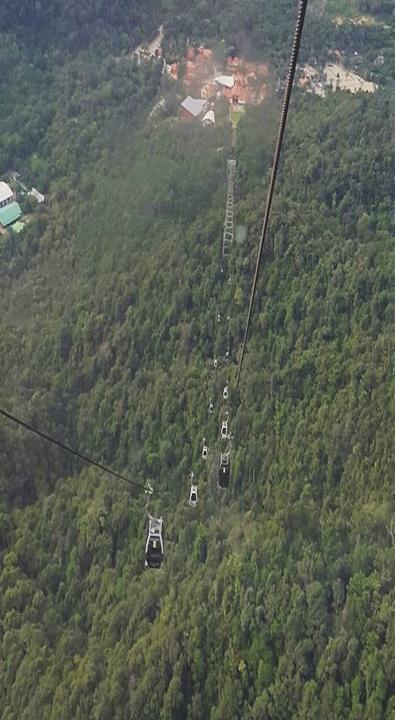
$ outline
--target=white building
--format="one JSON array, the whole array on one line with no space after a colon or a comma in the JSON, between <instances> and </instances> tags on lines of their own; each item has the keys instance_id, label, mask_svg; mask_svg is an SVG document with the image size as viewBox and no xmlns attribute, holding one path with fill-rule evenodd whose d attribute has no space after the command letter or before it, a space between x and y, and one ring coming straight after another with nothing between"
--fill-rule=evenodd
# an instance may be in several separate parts
<instances>
[{"instance_id":1,"label":"white building","mask_svg":"<svg viewBox=\"0 0 395 720\"><path fill-rule=\"evenodd\" d=\"M6 182L0 180L0 208L4 207L10 204L15 201L15 194Z\"/></svg>"},{"instance_id":2,"label":"white building","mask_svg":"<svg viewBox=\"0 0 395 720\"><path fill-rule=\"evenodd\" d=\"M186 119L198 118L200 114L204 111L207 105L207 101L204 99L196 99L190 96L188 96L180 105L181 112L181 116Z\"/></svg>"},{"instance_id":3,"label":"white building","mask_svg":"<svg viewBox=\"0 0 395 720\"><path fill-rule=\"evenodd\" d=\"M229 89L233 88L233 87L235 83L235 79L233 75L228 76L226 75L223 75L215 77L215 83L223 87L229 88Z\"/></svg>"},{"instance_id":4,"label":"white building","mask_svg":"<svg viewBox=\"0 0 395 720\"><path fill-rule=\"evenodd\" d=\"M45 199L45 196L36 189L37 188L32 187L28 194L36 199L38 203L43 203Z\"/></svg>"},{"instance_id":5,"label":"white building","mask_svg":"<svg viewBox=\"0 0 395 720\"><path fill-rule=\"evenodd\" d=\"M215 124L215 115L213 110L209 110L204 116L202 120L202 122L205 127L210 126L214 126Z\"/></svg>"},{"instance_id":6,"label":"white building","mask_svg":"<svg viewBox=\"0 0 395 720\"><path fill-rule=\"evenodd\" d=\"M348 91L352 93L356 93L359 91L374 93L378 87L375 83L365 80L351 71L347 70L339 64L328 63L323 70L326 77L326 83L331 86L334 91L338 89Z\"/></svg>"}]
</instances>

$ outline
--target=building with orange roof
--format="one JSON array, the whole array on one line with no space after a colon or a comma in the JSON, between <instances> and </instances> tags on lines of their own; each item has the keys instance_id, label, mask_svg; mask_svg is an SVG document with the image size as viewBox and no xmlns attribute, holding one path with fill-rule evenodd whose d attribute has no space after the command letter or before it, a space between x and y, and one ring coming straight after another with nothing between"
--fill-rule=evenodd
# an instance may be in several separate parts
<instances>
[{"instance_id":1,"label":"building with orange roof","mask_svg":"<svg viewBox=\"0 0 395 720\"><path fill-rule=\"evenodd\" d=\"M225 97L231 102L237 98L237 102L249 102L251 101L247 86L246 88L242 83L236 82L232 88L224 88L222 92L223 97Z\"/></svg>"},{"instance_id":2,"label":"building with orange roof","mask_svg":"<svg viewBox=\"0 0 395 720\"><path fill-rule=\"evenodd\" d=\"M212 50L207 49L202 46L200 46L197 51L192 47L188 47L186 54L186 62L185 69L184 82L188 87L197 81L202 82L209 77L213 70L213 58Z\"/></svg>"},{"instance_id":3,"label":"building with orange roof","mask_svg":"<svg viewBox=\"0 0 395 720\"><path fill-rule=\"evenodd\" d=\"M189 60L187 60L186 65L186 67L184 79L185 84L190 84L195 81L196 77L196 72L197 68L195 63Z\"/></svg>"},{"instance_id":4,"label":"building with orange roof","mask_svg":"<svg viewBox=\"0 0 395 720\"><path fill-rule=\"evenodd\" d=\"M241 58L237 56L233 57L229 57L227 62L228 68L230 72L235 72L241 65Z\"/></svg>"},{"instance_id":5,"label":"building with orange roof","mask_svg":"<svg viewBox=\"0 0 395 720\"><path fill-rule=\"evenodd\" d=\"M218 89L218 88L214 81L212 80L208 80L202 85L200 93L202 98L211 99L209 98L214 98Z\"/></svg>"},{"instance_id":6,"label":"building with orange roof","mask_svg":"<svg viewBox=\"0 0 395 720\"><path fill-rule=\"evenodd\" d=\"M176 80L178 80L179 74L179 67L178 63L172 63L170 67L170 75Z\"/></svg>"},{"instance_id":7,"label":"building with orange roof","mask_svg":"<svg viewBox=\"0 0 395 720\"><path fill-rule=\"evenodd\" d=\"M198 49L197 51L197 55L201 57L205 60L211 60L213 55L213 51L212 50L201 45Z\"/></svg>"}]
</instances>

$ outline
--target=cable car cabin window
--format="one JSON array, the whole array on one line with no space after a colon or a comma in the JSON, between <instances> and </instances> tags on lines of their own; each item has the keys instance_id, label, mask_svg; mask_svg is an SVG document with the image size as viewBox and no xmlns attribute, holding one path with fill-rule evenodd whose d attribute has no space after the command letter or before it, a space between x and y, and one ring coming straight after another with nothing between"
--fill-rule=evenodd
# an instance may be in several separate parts
<instances>
[{"instance_id":1,"label":"cable car cabin window","mask_svg":"<svg viewBox=\"0 0 395 720\"><path fill-rule=\"evenodd\" d=\"M150 568L159 569L163 560L163 554L160 547L154 548L150 546L147 551L146 556L145 566Z\"/></svg>"},{"instance_id":2,"label":"cable car cabin window","mask_svg":"<svg viewBox=\"0 0 395 720\"><path fill-rule=\"evenodd\" d=\"M146 552L146 559L145 563L146 567L155 568L160 568L161 564L163 560L163 555L162 546L160 540L151 538L148 543L148 546Z\"/></svg>"}]
</instances>

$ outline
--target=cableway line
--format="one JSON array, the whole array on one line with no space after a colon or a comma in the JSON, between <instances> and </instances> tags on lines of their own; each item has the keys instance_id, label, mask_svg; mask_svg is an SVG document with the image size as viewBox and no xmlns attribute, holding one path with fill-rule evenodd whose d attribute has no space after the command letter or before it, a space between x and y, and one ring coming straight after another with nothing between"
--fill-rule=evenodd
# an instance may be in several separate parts
<instances>
[{"instance_id":1,"label":"cableway line","mask_svg":"<svg viewBox=\"0 0 395 720\"><path fill-rule=\"evenodd\" d=\"M154 491L149 483L145 486L121 474L102 464L97 462L85 455L56 439L44 432L39 430L28 423L16 417L12 414L0 408L0 415L40 437L46 441L54 445L78 458L84 462L93 466L102 471L135 487L143 491L148 495L152 495Z\"/></svg>"},{"instance_id":2,"label":"cableway line","mask_svg":"<svg viewBox=\"0 0 395 720\"><path fill-rule=\"evenodd\" d=\"M286 86L273 162L271 177L267 198L265 212L259 245L249 305L248 313L245 328L242 348L239 360L236 381L236 392L238 388L246 346L251 318L253 309L262 254L268 227L279 162L283 141L294 79L300 46L308 0L300 0L288 73L286 82Z\"/></svg>"}]
</instances>

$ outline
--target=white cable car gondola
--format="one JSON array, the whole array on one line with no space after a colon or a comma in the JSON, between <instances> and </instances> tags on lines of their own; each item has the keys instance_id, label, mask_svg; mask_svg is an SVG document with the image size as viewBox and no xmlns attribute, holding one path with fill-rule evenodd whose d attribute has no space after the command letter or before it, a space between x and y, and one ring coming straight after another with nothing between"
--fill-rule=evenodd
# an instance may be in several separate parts
<instances>
[{"instance_id":1,"label":"white cable car gondola","mask_svg":"<svg viewBox=\"0 0 395 720\"><path fill-rule=\"evenodd\" d=\"M192 484L191 486L190 493L189 501L189 505L196 508L198 496L197 495L197 485Z\"/></svg>"},{"instance_id":2,"label":"white cable car gondola","mask_svg":"<svg viewBox=\"0 0 395 720\"><path fill-rule=\"evenodd\" d=\"M221 315L219 311L217 314L217 321L220 322L221 322Z\"/></svg>"},{"instance_id":3,"label":"white cable car gondola","mask_svg":"<svg viewBox=\"0 0 395 720\"><path fill-rule=\"evenodd\" d=\"M221 439L227 439L228 437L228 422L227 420L223 420L222 422L221 429Z\"/></svg>"},{"instance_id":4,"label":"white cable car gondola","mask_svg":"<svg viewBox=\"0 0 395 720\"><path fill-rule=\"evenodd\" d=\"M158 518L149 515L149 523L148 530L145 553L145 567L148 568L159 569L163 560L164 554L164 545L163 538L164 534L163 521L162 517Z\"/></svg>"},{"instance_id":5,"label":"white cable car gondola","mask_svg":"<svg viewBox=\"0 0 395 720\"><path fill-rule=\"evenodd\" d=\"M209 410L208 410L210 414L212 414L214 410L214 406L212 401L210 401L209 406Z\"/></svg>"},{"instance_id":6,"label":"white cable car gondola","mask_svg":"<svg viewBox=\"0 0 395 720\"><path fill-rule=\"evenodd\" d=\"M214 368L216 368L218 367L218 360L215 356L214 358L214 362L213 360Z\"/></svg>"},{"instance_id":7,"label":"white cable car gondola","mask_svg":"<svg viewBox=\"0 0 395 720\"><path fill-rule=\"evenodd\" d=\"M218 471L218 486L221 488L226 488L229 486L230 474L230 456L229 452L227 453L221 453L220 457L220 461Z\"/></svg>"},{"instance_id":8,"label":"white cable car gondola","mask_svg":"<svg viewBox=\"0 0 395 720\"><path fill-rule=\"evenodd\" d=\"M205 445L205 439L203 439L202 455L202 459L205 460L207 459L208 453L208 447L209 446Z\"/></svg>"},{"instance_id":9,"label":"white cable car gondola","mask_svg":"<svg viewBox=\"0 0 395 720\"><path fill-rule=\"evenodd\" d=\"M224 400L228 400L229 388L227 383L223 390L223 396Z\"/></svg>"}]
</instances>

